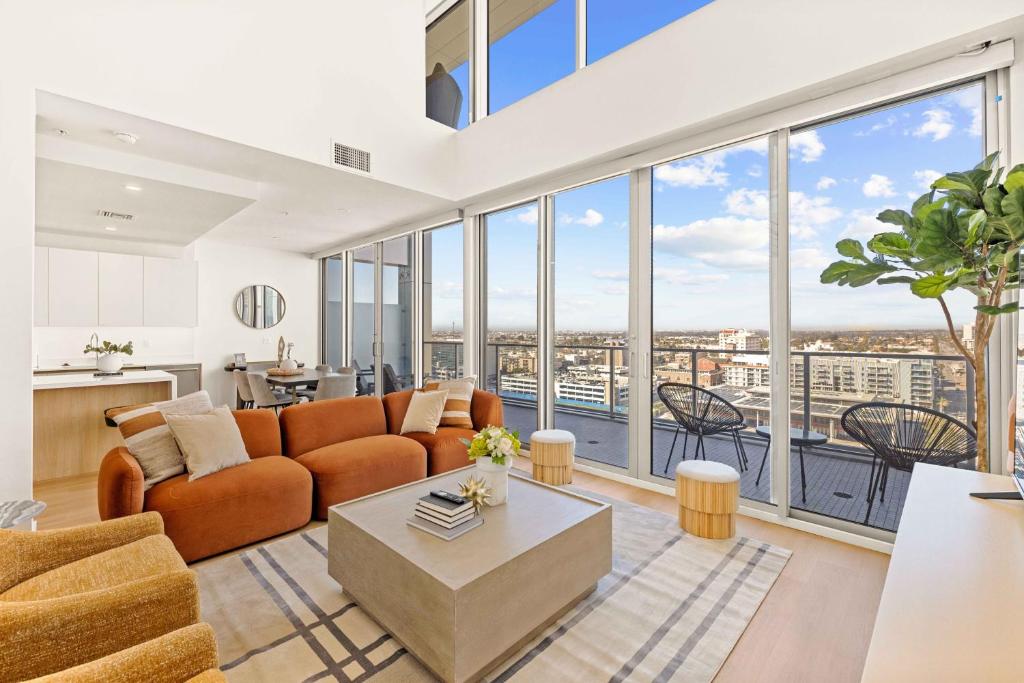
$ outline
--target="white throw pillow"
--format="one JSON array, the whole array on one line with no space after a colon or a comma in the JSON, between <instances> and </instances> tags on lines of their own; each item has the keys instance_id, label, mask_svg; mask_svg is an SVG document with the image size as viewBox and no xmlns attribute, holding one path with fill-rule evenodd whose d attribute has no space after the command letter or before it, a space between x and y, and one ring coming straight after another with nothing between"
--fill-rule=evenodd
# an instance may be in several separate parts
<instances>
[{"instance_id":1,"label":"white throw pillow","mask_svg":"<svg viewBox=\"0 0 1024 683\"><path fill-rule=\"evenodd\" d=\"M423 432L435 434L443 414L448 393L447 389L436 391L426 391L412 392L411 399L399 434L405 434L411 432Z\"/></svg>"},{"instance_id":2,"label":"white throw pillow","mask_svg":"<svg viewBox=\"0 0 1024 683\"><path fill-rule=\"evenodd\" d=\"M228 406L221 406L203 415L166 415L165 419L184 457L186 467L191 481L224 469L249 462L249 457L235 419Z\"/></svg>"},{"instance_id":3,"label":"white throw pillow","mask_svg":"<svg viewBox=\"0 0 1024 683\"><path fill-rule=\"evenodd\" d=\"M448 390L447 402L441 419L440 426L468 429L474 428L471 412L471 405L476 379L475 375L449 380L426 382L422 391Z\"/></svg>"}]
</instances>

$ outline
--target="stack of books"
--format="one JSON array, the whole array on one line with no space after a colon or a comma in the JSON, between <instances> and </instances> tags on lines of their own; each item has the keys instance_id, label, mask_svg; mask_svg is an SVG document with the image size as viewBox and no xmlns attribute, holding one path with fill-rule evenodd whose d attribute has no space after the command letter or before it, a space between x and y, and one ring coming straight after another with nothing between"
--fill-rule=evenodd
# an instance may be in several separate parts
<instances>
[{"instance_id":1,"label":"stack of books","mask_svg":"<svg viewBox=\"0 0 1024 683\"><path fill-rule=\"evenodd\" d=\"M409 525L432 534L445 540L451 540L483 524L483 518L476 514L470 501L455 494L444 491L433 491L428 495L421 498L417 501L413 517L408 520Z\"/></svg>"}]
</instances>

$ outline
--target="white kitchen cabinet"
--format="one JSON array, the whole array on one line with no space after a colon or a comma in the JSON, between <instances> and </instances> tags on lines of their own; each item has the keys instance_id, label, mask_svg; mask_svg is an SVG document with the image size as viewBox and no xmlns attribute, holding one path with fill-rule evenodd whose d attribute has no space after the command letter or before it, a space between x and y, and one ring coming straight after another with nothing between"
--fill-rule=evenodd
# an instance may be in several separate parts
<instances>
[{"instance_id":1,"label":"white kitchen cabinet","mask_svg":"<svg viewBox=\"0 0 1024 683\"><path fill-rule=\"evenodd\" d=\"M143 290L144 286L144 257L136 255L107 253L98 253L98 325L103 326L117 326L121 327L142 326L144 322Z\"/></svg>"},{"instance_id":2,"label":"white kitchen cabinet","mask_svg":"<svg viewBox=\"0 0 1024 683\"><path fill-rule=\"evenodd\" d=\"M197 275L196 262L187 260L153 257L144 257L144 325L149 326L184 327L193 327L197 325Z\"/></svg>"},{"instance_id":3,"label":"white kitchen cabinet","mask_svg":"<svg viewBox=\"0 0 1024 683\"><path fill-rule=\"evenodd\" d=\"M34 326L49 326L49 271L48 267L49 249L45 247L35 247L34 276L34 292L33 296L34 310Z\"/></svg>"},{"instance_id":4,"label":"white kitchen cabinet","mask_svg":"<svg viewBox=\"0 0 1024 683\"><path fill-rule=\"evenodd\" d=\"M48 321L50 326L87 327L98 325L98 256L97 252L53 248L49 248L48 269L49 280L48 295Z\"/></svg>"}]
</instances>

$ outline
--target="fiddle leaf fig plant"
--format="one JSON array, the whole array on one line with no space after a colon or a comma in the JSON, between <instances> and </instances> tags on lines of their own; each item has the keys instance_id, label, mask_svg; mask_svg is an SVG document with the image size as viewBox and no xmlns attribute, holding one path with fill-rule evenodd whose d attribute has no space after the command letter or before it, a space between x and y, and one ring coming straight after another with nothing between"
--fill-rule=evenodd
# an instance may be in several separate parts
<instances>
[{"instance_id":1,"label":"fiddle leaf fig plant","mask_svg":"<svg viewBox=\"0 0 1024 683\"><path fill-rule=\"evenodd\" d=\"M859 287L875 282L881 285L903 285L920 298L936 300L943 313L950 339L973 369L978 443L977 469L988 470L988 435L987 384L984 357L997 317L1017 311L1019 304L1002 300L1005 292L1020 288L1019 252L1024 241L1024 163L1013 167L1001 181L1004 168L996 168L998 153L989 156L971 170L948 173L932 182L930 191L915 200L910 211L887 209L878 214L877 220L895 227L892 231L876 233L865 245L854 239L842 239L835 246L842 259L831 263L820 275L821 283ZM947 294L961 288L975 297L974 348L969 350L957 335L946 299Z\"/></svg>"}]
</instances>

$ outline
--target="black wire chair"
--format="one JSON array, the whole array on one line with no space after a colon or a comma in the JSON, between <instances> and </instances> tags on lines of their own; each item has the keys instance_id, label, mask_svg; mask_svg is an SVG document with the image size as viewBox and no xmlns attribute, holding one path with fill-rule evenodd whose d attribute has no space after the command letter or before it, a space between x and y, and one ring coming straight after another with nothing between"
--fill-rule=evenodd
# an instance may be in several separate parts
<instances>
[{"instance_id":1,"label":"black wire chair","mask_svg":"<svg viewBox=\"0 0 1024 683\"><path fill-rule=\"evenodd\" d=\"M694 433L697 437L694 458L700 456L706 461L706 449L703 437L730 432L735 445L740 472L746 471L748 464L745 449L739 434L746 426L743 416L730 402L708 390L693 385L669 382L661 384L657 390L659 398L673 416L677 424L670 451L663 474L667 474L672 462L672 457L680 429L684 430L683 460L685 460L689 434Z\"/></svg>"},{"instance_id":2,"label":"black wire chair","mask_svg":"<svg viewBox=\"0 0 1024 683\"><path fill-rule=\"evenodd\" d=\"M956 467L959 463L974 459L977 454L977 439L975 431L957 419L933 409L905 404L873 402L854 405L845 411L841 418L841 426L845 432L872 452L872 465L868 483L866 524L870 516L876 493L880 493L880 500L883 504L890 469L911 472L915 464L921 462L943 466Z\"/></svg>"}]
</instances>

